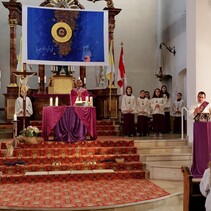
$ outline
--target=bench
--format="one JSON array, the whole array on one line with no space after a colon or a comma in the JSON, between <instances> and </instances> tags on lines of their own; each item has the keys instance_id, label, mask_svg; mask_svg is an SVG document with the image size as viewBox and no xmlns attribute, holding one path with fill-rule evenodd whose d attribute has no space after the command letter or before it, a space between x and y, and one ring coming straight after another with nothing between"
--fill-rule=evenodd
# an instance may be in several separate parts
<instances>
[{"instance_id":1,"label":"bench","mask_svg":"<svg viewBox=\"0 0 211 211\"><path fill-rule=\"evenodd\" d=\"M181 169L181 170L183 174L184 194L183 192L183 211L205 211L205 202L206 198L201 194L199 186L200 182L200 179L194 179L189 169L190 168L186 166L182 166Z\"/></svg>"}]
</instances>

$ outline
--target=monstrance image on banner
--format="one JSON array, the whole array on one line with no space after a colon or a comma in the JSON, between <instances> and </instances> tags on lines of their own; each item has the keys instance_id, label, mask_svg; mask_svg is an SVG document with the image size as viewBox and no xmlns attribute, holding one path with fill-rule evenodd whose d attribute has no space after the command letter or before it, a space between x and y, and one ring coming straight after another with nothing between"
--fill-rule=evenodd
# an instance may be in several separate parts
<instances>
[{"instance_id":1,"label":"monstrance image on banner","mask_svg":"<svg viewBox=\"0 0 211 211\"><path fill-rule=\"evenodd\" d=\"M23 6L22 19L22 26L23 48L22 47L23 62L31 64L61 65L72 65L95 66L100 65L104 66L108 65L108 11L96 11L78 10L59 8L51 8L41 7Z\"/></svg>"}]
</instances>

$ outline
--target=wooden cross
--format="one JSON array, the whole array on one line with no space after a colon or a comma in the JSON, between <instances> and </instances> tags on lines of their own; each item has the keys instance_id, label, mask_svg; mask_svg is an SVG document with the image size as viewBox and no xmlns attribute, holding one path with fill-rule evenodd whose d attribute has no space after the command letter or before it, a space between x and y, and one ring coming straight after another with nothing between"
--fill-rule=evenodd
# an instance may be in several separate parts
<instances>
[{"instance_id":1,"label":"wooden cross","mask_svg":"<svg viewBox=\"0 0 211 211\"><path fill-rule=\"evenodd\" d=\"M17 76L23 76L24 78L25 80L27 76L30 77L34 75L38 75L37 74L36 72L27 72L26 69L26 63L23 63L23 72L13 72L13 74L15 74ZM23 97L23 129L25 128L25 124L26 110L26 97L27 93L26 92ZM28 88L27 82L29 81L26 81L26 84L22 84L22 86L24 85ZM27 90L25 91L27 92Z\"/></svg>"}]
</instances>

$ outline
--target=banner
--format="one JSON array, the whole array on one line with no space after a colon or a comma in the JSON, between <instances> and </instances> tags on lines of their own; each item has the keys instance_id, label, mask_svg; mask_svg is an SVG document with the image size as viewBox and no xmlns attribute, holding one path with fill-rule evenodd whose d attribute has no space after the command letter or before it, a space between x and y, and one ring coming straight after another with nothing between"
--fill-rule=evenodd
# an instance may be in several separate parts
<instances>
[{"instance_id":1,"label":"banner","mask_svg":"<svg viewBox=\"0 0 211 211\"><path fill-rule=\"evenodd\" d=\"M23 54L22 52L23 62L31 64L64 65L77 66L83 65L84 66L108 66L108 11L97 11L77 10L62 8L51 8L39 7L23 6L22 19Z\"/></svg>"},{"instance_id":2,"label":"banner","mask_svg":"<svg viewBox=\"0 0 211 211\"><path fill-rule=\"evenodd\" d=\"M113 44L112 46L113 41L110 42L109 57L109 66L107 66L106 78L108 79L109 83L109 87L110 87L112 86L114 81L114 77L115 69L114 64L113 49Z\"/></svg>"},{"instance_id":3,"label":"banner","mask_svg":"<svg viewBox=\"0 0 211 211\"><path fill-rule=\"evenodd\" d=\"M124 94L125 88L125 87L127 84L126 74L125 72L124 57L123 46L121 46L121 49L119 62L118 77L117 82L118 86L121 88L121 94Z\"/></svg>"}]
</instances>

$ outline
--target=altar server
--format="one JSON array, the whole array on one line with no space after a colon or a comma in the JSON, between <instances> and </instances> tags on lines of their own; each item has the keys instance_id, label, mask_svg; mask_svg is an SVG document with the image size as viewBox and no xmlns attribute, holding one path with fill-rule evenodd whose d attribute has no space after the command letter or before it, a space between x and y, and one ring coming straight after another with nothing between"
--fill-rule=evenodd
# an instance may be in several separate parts
<instances>
[{"instance_id":1,"label":"altar server","mask_svg":"<svg viewBox=\"0 0 211 211\"><path fill-rule=\"evenodd\" d=\"M153 129L155 133L155 136L162 138L162 134L165 130L165 119L164 110L165 106L164 99L161 94L161 90L158 88L157 87L154 91L153 96L150 101L151 111L152 111L153 123Z\"/></svg>"},{"instance_id":2,"label":"altar server","mask_svg":"<svg viewBox=\"0 0 211 211\"><path fill-rule=\"evenodd\" d=\"M146 136L148 128L148 117L150 114L150 108L149 99L145 97L145 92L146 91L142 90L140 92L140 97L137 98L137 127L137 131L139 134L139 136Z\"/></svg>"},{"instance_id":3,"label":"altar server","mask_svg":"<svg viewBox=\"0 0 211 211\"><path fill-rule=\"evenodd\" d=\"M136 135L135 126L134 114L136 113L136 100L134 95L132 95L132 88L131 86L127 86L125 96L124 94L122 98L121 111L123 115L123 131L124 135L129 136L134 136Z\"/></svg>"},{"instance_id":4,"label":"altar server","mask_svg":"<svg viewBox=\"0 0 211 211\"><path fill-rule=\"evenodd\" d=\"M167 86L166 85L162 85L161 90L161 95L164 99L164 103L165 105L164 109L165 119L165 131L163 132L167 133L170 133L171 129L170 113L172 105L171 98L171 96L167 89Z\"/></svg>"},{"instance_id":5,"label":"altar server","mask_svg":"<svg viewBox=\"0 0 211 211\"><path fill-rule=\"evenodd\" d=\"M24 110L23 111L24 105L24 98L25 100L25 128L29 126L30 124L31 115L33 114L33 111L31 99L27 96L27 89L24 89L22 86L20 96L16 99L15 104L15 113L17 116L18 123L17 126L17 134L19 135L22 130L24 129L23 126Z\"/></svg>"},{"instance_id":6,"label":"altar server","mask_svg":"<svg viewBox=\"0 0 211 211\"><path fill-rule=\"evenodd\" d=\"M200 183L200 190L202 194L202 195L206 197L205 205L206 211L211 211L211 195L210 191L211 183L211 162L209 162L208 167L204 172L203 176Z\"/></svg>"},{"instance_id":7,"label":"altar server","mask_svg":"<svg viewBox=\"0 0 211 211\"><path fill-rule=\"evenodd\" d=\"M180 93L177 93L177 98L174 102L172 106L174 119L173 132L174 133L181 133L181 117L182 107L186 106L185 105L184 100L182 98L182 93L178 92Z\"/></svg>"}]
</instances>

